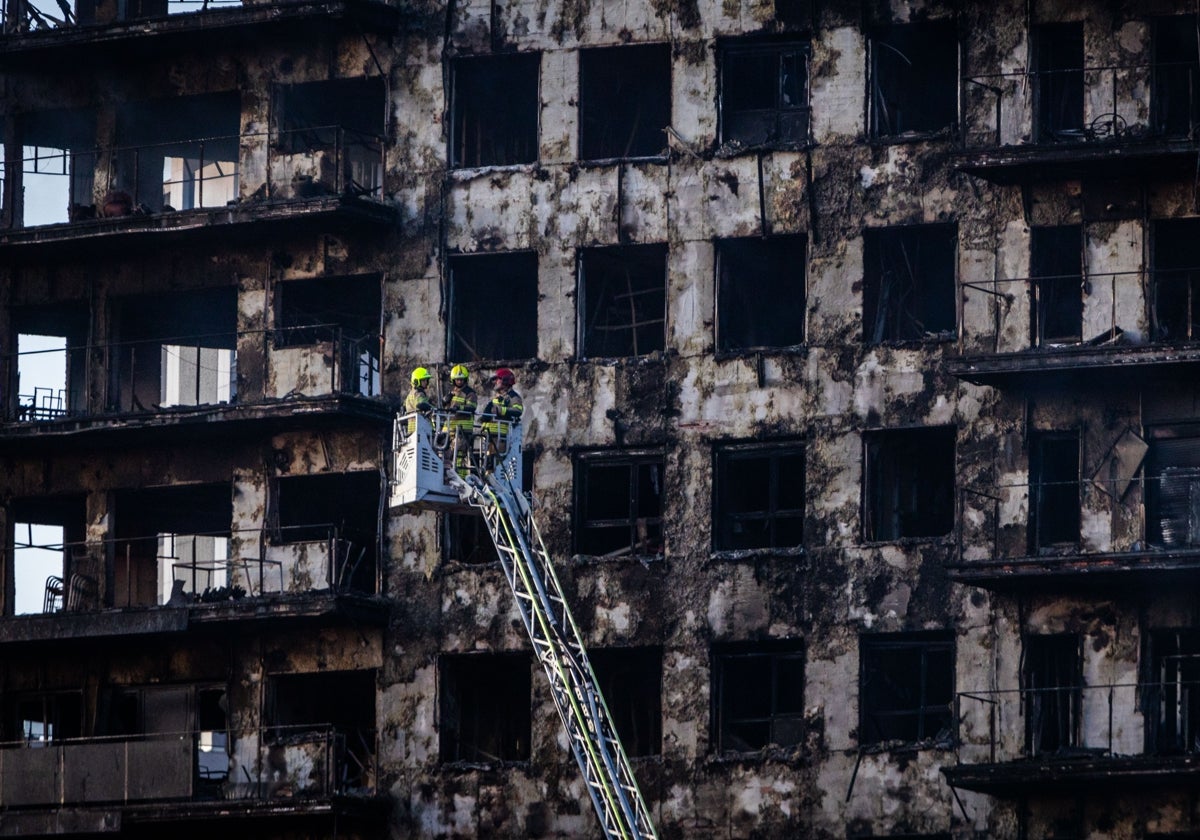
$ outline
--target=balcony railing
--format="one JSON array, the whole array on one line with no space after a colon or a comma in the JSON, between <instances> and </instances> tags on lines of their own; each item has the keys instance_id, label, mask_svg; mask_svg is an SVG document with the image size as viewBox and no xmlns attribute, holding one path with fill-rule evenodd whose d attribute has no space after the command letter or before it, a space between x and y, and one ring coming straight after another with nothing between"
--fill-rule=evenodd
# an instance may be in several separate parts
<instances>
[{"instance_id":1,"label":"balcony railing","mask_svg":"<svg viewBox=\"0 0 1200 840\"><path fill-rule=\"evenodd\" d=\"M997 279L961 283L964 300L960 352L965 355L1017 353L1033 349L1055 352L1092 349L1108 346L1136 346L1200 341L1200 267L1192 268L1125 271Z\"/></svg>"},{"instance_id":2,"label":"balcony railing","mask_svg":"<svg viewBox=\"0 0 1200 840\"><path fill-rule=\"evenodd\" d=\"M167 800L182 801L227 800L247 803L285 799L292 803L327 799L339 795L367 796L375 794L377 782L376 736L373 731L321 725L281 726L241 732L214 731L169 733L46 741L30 740L0 744L0 808L103 804L125 804Z\"/></svg>"},{"instance_id":3,"label":"balcony railing","mask_svg":"<svg viewBox=\"0 0 1200 840\"><path fill-rule=\"evenodd\" d=\"M329 196L382 199L384 155L382 138L334 125L305 127L266 133L191 138L170 142L90 148L26 147L19 165L24 177L26 218L15 225L25 227L174 214L191 210L234 206L261 201L309 201ZM242 169L248 164L255 169L254 184L247 183Z\"/></svg>"},{"instance_id":4,"label":"balcony railing","mask_svg":"<svg viewBox=\"0 0 1200 840\"><path fill-rule=\"evenodd\" d=\"M31 2L27 0L4 0L0 5L0 30L5 34L20 34L70 28L97 23L93 4L89 10L67 2ZM239 8L245 5L239 0L134 0L127 4L122 4L118 19L122 21L144 20L167 16L193 13L219 9Z\"/></svg>"},{"instance_id":5,"label":"balcony railing","mask_svg":"<svg viewBox=\"0 0 1200 840\"><path fill-rule=\"evenodd\" d=\"M1079 144L1120 144L1162 139L1195 140L1200 123L1199 97L1200 67L1191 62L1163 62L1122 65L1105 65L1047 71L1022 70L963 78L963 104L969 119L962 139L965 150L977 150L1031 143L1044 146ZM1080 109L1068 118L1060 117L1049 124L1036 115L1036 100L1043 88L1074 83L1078 77ZM1153 101L1152 117L1141 114L1132 91L1149 84ZM1028 136L1022 126L1034 122L1034 136Z\"/></svg>"},{"instance_id":6,"label":"balcony railing","mask_svg":"<svg viewBox=\"0 0 1200 840\"><path fill-rule=\"evenodd\" d=\"M1154 758L1200 754L1200 683L1181 680L1156 683L1129 683L960 692L955 698L955 718L958 722L957 755L959 764L1000 764L1038 760L1086 762L1133 757Z\"/></svg>"}]
</instances>

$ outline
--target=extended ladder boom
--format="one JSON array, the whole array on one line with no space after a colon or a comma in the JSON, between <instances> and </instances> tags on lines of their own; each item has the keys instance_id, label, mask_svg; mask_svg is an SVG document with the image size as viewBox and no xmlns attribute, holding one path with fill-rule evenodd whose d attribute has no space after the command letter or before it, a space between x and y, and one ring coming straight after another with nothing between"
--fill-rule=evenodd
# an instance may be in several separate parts
<instances>
[{"instance_id":1,"label":"extended ladder boom","mask_svg":"<svg viewBox=\"0 0 1200 840\"><path fill-rule=\"evenodd\" d=\"M578 630L524 495L511 486L511 481L488 472L483 479L473 471L462 477L450 475L447 481L458 489L462 500L481 511L494 542L537 657L549 679L553 698L607 838L657 838L655 828L611 719Z\"/></svg>"}]
</instances>

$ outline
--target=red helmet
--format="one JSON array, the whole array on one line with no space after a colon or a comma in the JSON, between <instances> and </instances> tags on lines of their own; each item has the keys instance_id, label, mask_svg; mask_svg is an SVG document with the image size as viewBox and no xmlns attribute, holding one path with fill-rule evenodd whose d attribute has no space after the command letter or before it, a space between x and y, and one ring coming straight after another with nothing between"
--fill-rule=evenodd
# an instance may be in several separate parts
<instances>
[{"instance_id":1,"label":"red helmet","mask_svg":"<svg viewBox=\"0 0 1200 840\"><path fill-rule=\"evenodd\" d=\"M512 387L515 382L515 375L509 368L499 368L494 374L493 379L508 387Z\"/></svg>"}]
</instances>

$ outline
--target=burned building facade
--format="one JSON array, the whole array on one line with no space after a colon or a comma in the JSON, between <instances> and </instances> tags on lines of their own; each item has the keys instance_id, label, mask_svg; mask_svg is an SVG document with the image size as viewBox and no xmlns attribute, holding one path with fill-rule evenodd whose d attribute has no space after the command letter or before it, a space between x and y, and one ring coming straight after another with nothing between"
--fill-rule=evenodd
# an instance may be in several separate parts
<instances>
[{"instance_id":1,"label":"burned building facade","mask_svg":"<svg viewBox=\"0 0 1200 840\"><path fill-rule=\"evenodd\" d=\"M1178 0L965 2L319 0L4 0L0 55L0 343L0 531L0 836L265 837L601 836L486 530L471 514L390 510L392 423L413 367L469 363L480 388L497 365L514 368L525 402L525 478L623 741L663 837L1178 838L1200 836L1200 623L1194 589L1200 567L1200 186L1200 66L1195 5Z\"/></svg>"}]
</instances>

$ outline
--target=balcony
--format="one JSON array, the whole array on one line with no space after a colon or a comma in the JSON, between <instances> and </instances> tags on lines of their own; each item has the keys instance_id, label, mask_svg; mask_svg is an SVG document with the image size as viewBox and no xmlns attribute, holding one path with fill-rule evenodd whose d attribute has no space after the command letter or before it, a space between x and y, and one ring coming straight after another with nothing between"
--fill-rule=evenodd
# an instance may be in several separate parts
<instances>
[{"instance_id":1,"label":"balcony","mask_svg":"<svg viewBox=\"0 0 1200 840\"><path fill-rule=\"evenodd\" d=\"M1200 524L1192 514L1193 499L1200 500L1200 470L1185 460L1172 464L1153 439L1147 444L1128 432L1089 478L1078 478L1078 461L1068 466L1072 475L1047 475L1042 482L1008 484L987 489L960 488L956 556L946 567L951 580L999 591L1107 589L1163 586L1167 581L1200 580ZM1067 441L1078 458L1078 438Z\"/></svg>"},{"instance_id":2,"label":"balcony","mask_svg":"<svg viewBox=\"0 0 1200 840\"><path fill-rule=\"evenodd\" d=\"M177 52L180 48L206 50L251 44L262 37L352 33L394 31L401 20L396 6L376 0L271 0L267 2L241 2L237 0L137 0L109 7L107 18L97 14L95 4L66 2L59 4L26 0L4 0L0 8L0 61L9 66L33 67L62 61L68 51L72 61L84 56L96 56L119 51L123 58Z\"/></svg>"},{"instance_id":3,"label":"balcony","mask_svg":"<svg viewBox=\"0 0 1200 840\"><path fill-rule=\"evenodd\" d=\"M963 309L959 354L944 361L946 372L972 383L997 387L1064 386L1087 384L1143 383L1149 379L1176 380L1195 376L1200 369L1200 269L1174 269L1049 275L960 284Z\"/></svg>"},{"instance_id":4,"label":"balcony","mask_svg":"<svg viewBox=\"0 0 1200 840\"><path fill-rule=\"evenodd\" d=\"M1062 67L1042 71L1026 70L964 77L962 91L966 128L955 168L996 184L1016 184L1096 178L1191 175L1200 146L1200 111L1195 93L1200 77L1200 67L1194 59L1146 64ZM1148 88L1151 108L1143 101Z\"/></svg>"},{"instance_id":5,"label":"balcony","mask_svg":"<svg viewBox=\"0 0 1200 840\"><path fill-rule=\"evenodd\" d=\"M1178 681L965 692L956 695L954 716L958 722L957 763L941 769L951 787L1003 797L1053 794L1084 794L1138 787L1193 786L1200 775L1200 753L1196 752L1198 682Z\"/></svg>"},{"instance_id":6,"label":"balcony","mask_svg":"<svg viewBox=\"0 0 1200 840\"><path fill-rule=\"evenodd\" d=\"M266 133L199 138L173 142L99 148L64 148L70 138L52 139L56 146L25 146L24 156L12 166L21 172L21 184L3 194L23 194L23 208L23 220L0 232L0 251L9 259L43 259L50 252L67 256L118 250L124 254L140 249L157 249L171 243L203 244L218 239L224 245L261 241L266 226L296 230L357 231L365 227L385 230L396 223L396 208L383 200L383 139L333 125Z\"/></svg>"},{"instance_id":7,"label":"balcony","mask_svg":"<svg viewBox=\"0 0 1200 840\"><path fill-rule=\"evenodd\" d=\"M0 619L0 644L81 640L115 636L172 634L240 628L266 621L277 627L280 622L372 624L387 620L388 607L379 597L379 571L373 539L352 535L331 523L205 533L160 533L151 536L54 545L15 545L16 604L18 615ZM103 568L112 588L102 595L97 577L78 570ZM36 569L47 575L43 590Z\"/></svg>"},{"instance_id":8,"label":"balcony","mask_svg":"<svg viewBox=\"0 0 1200 840\"><path fill-rule=\"evenodd\" d=\"M0 806L4 812L4 836L32 836L51 832L65 811L70 821L94 831L119 830L122 823L161 823L243 819L262 816L349 817L374 821L380 829L386 810L377 790L376 736L373 731L340 729L329 725L281 726L249 731L197 731L98 738L44 739L36 735L15 743L0 744Z\"/></svg>"},{"instance_id":9,"label":"balcony","mask_svg":"<svg viewBox=\"0 0 1200 840\"><path fill-rule=\"evenodd\" d=\"M136 436L140 444L157 435L173 435L184 429L190 434L228 435L238 428L303 428L318 423L385 423L391 420L392 408L381 399L381 337L338 324L312 323L302 326L265 330L148 337L144 340L89 345L72 343L74 336L59 337L52 345L45 336L42 344L8 358L17 385L0 409L0 442L24 448L39 442L59 447L66 440L87 444L97 437ZM257 383L253 397L238 393L239 380ZM233 294L229 295L229 315L233 315ZM243 358L252 358L258 363L252 368Z\"/></svg>"}]
</instances>

